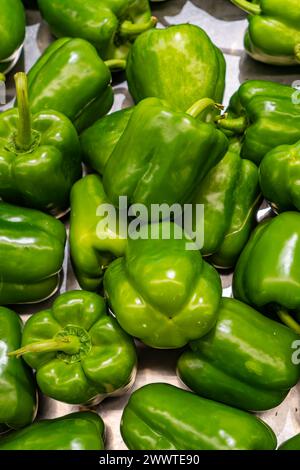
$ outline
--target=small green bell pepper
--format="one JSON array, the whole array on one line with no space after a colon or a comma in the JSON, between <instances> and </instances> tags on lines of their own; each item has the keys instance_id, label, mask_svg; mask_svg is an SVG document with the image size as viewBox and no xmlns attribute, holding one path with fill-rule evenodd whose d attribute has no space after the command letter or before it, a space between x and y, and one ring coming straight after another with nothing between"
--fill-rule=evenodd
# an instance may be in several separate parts
<instances>
[{"instance_id":1,"label":"small green bell pepper","mask_svg":"<svg viewBox=\"0 0 300 470\"><path fill-rule=\"evenodd\" d=\"M300 189L299 185L300 175L300 140L296 144L289 146L287 145L278 147L266 154L261 163L259 169L259 176L262 192L265 197L271 204L275 211L300 210Z\"/></svg>"},{"instance_id":2,"label":"small green bell pepper","mask_svg":"<svg viewBox=\"0 0 300 470\"><path fill-rule=\"evenodd\" d=\"M29 108L27 89L27 76L23 73L15 74L18 104L18 109L14 108L0 114L0 197L4 200L15 204L28 206L37 209L52 213L54 215L60 215L68 209L70 203L69 198L72 185L81 177L81 153L79 140L75 129L69 119L57 112L48 110L39 112L32 116Z\"/></svg>"},{"instance_id":3,"label":"small green bell pepper","mask_svg":"<svg viewBox=\"0 0 300 470\"><path fill-rule=\"evenodd\" d=\"M26 323L24 329L21 348L9 353L10 356L24 356L24 360L35 370L38 386L45 395L60 401L73 404L97 403L112 394L120 394L131 386L135 378L136 362L136 354L133 340L120 328L115 320L107 315L104 299L96 294L83 291L68 291L57 298L54 302L52 308L35 314Z\"/></svg>"},{"instance_id":4,"label":"small green bell pepper","mask_svg":"<svg viewBox=\"0 0 300 470\"><path fill-rule=\"evenodd\" d=\"M300 433L299 433L281 444L278 449L278 450L287 451L291 450L292 451L300 450Z\"/></svg>"},{"instance_id":5,"label":"small green bell pepper","mask_svg":"<svg viewBox=\"0 0 300 470\"><path fill-rule=\"evenodd\" d=\"M271 150L280 145L288 145L296 143L300 138L300 104L296 96L297 92L294 88L274 82L259 80L249 80L241 85L239 89L231 99L227 115L219 120L219 126L225 130L230 131L234 133L243 135L243 143L241 155L259 165L263 157Z\"/></svg>"},{"instance_id":6,"label":"small green bell pepper","mask_svg":"<svg viewBox=\"0 0 300 470\"><path fill-rule=\"evenodd\" d=\"M79 132L90 125L95 121L106 114L110 109L113 103L113 93L111 85L111 72L107 64L100 59L95 48L85 40L79 39L61 38L50 45L30 70L28 75L29 87L29 96L32 112L35 113L49 109L64 113L73 123ZM57 12L62 15L60 7Z\"/></svg>"},{"instance_id":7,"label":"small green bell pepper","mask_svg":"<svg viewBox=\"0 0 300 470\"><path fill-rule=\"evenodd\" d=\"M225 83L226 64L222 53L212 42L205 32L197 26L189 24L182 24L163 29L151 30L139 36L132 47L128 56L126 71L129 90L136 103L147 97L157 97L169 102L170 106L176 111L186 111L193 103L202 98L211 98L218 103L222 103Z\"/></svg>"},{"instance_id":8,"label":"small green bell pepper","mask_svg":"<svg viewBox=\"0 0 300 470\"><path fill-rule=\"evenodd\" d=\"M232 141L226 155L207 175L201 182L198 190L193 200L194 204L204 204L204 244L201 250L202 256L209 256L211 262L219 268L230 268L234 266L238 257L249 237L256 221L256 212L261 201L261 197L258 179L258 171L256 165L251 161L240 158L240 142ZM194 231L200 231L196 223L198 218L193 217Z\"/></svg>"},{"instance_id":9,"label":"small green bell pepper","mask_svg":"<svg viewBox=\"0 0 300 470\"><path fill-rule=\"evenodd\" d=\"M37 396L33 376L23 361L19 361L15 358L9 357L7 354L20 346L22 335L22 322L16 313L4 307L0 307L0 381L1 385L0 390L0 431L6 427L16 429L27 425L31 423L35 417L37 402Z\"/></svg>"},{"instance_id":10,"label":"small green bell pepper","mask_svg":"<svg viewBox=\"0 0 300 470\"><path fill-rule=\"evenodd\" d=\"M231 0L231 2L250 14L248 20L249 26L245 36L245 48L249 55L256 60L269 64L283 66L300 65L300 12L298 0L288 0L283 3L282 0L261 0L253 2L245 0Z\"/></svg>"},{"instance_id":11,"label":"small green bell pepper","mask_svg":"<svg viewBox=\"0 0 300 470\"><path fill-rule=\"evenodd\" d=\"M60 273L64 257L64 249L66 237L65 227L62 223L51 216L35 210L17 207L0 201L0 276L1 280L0 299L0 305L22 303L39 302L53 295L59 287Z\"/></svg>"},{"instance_id":12,"label":"small green bell pepper","mask_svg":"<svg viewBox=\"0 0 300 470\"><path fill-rule=\"evenodd\" d=\"M0 451L9 450L20 451L29 450L104 450L104 424L100 416L93 412L89 411L82 411L63 416L59 418L53 419L42 420L31 425L21 430L13 432L0 438Z\"/></svg>"},{"instance_id":13,"label":"small green bell pepper","mask_svg":"<svg viewBox=\"0 0 300 470\"><path fill-rule=\"evenodd\" d=\"M95 175L89 175L80 180L73 186L71 194L70 248L75 273L82 288L91 291L97 291L101 284L104 272L109 263L116 257L122 256L125 251L127 230L124 237L119 232L117 226L115 232L112 232L112 228L108 229L106 225L101 228L101 223L105 218L105 213L99 213L99 208L111 203L105 194L100 176Z\"/></svg>"},{"instance_id":14,"label":"small green bell pepper","mask_svg":"<svg viewBox=\"0 0 300 470\"><path fill-rule=\"evenodd\" d=\"M233 279L233 291L236 298L262 310L273 314L277 314L282 321L300 334L300 326L297 322L300 318L300 214L296 212L284 212L278 216L262 223L256 228L241 254L236 266Z\"/></svg>"},{"instance_id":15,"label":"small green bell pepper","mask_svg":"<svg viewBox=\"0 0 300 470\"><path fill-rule=\"evenodd\" d=\"M0 0L1 21L0 24L0 73L6 73L14 66L19 57L25 36L25 11L21 1L19 0Z\"/></svg>"},{"instance_id":16,"label":"small green bell pepper","mask_svg":"<svg viewBox=\"0 0 300 470\"><path fill-rule=\"evenodd\" d=\"M124 410L121 423L121 433L128 448L132 450L274 450L276 446L276 437L268 425L254 416L243 411L198 396L168 384L158 383L144 386L132 394L127 405Z\"/></svg>"},{"instance_id":17,"label":"small green bell pepper","mask_svg":"<svg viewBox=\"0 0 300 470\"><path fill-rule=\"evenodd\" d=\"M201 259L200 252L188 249L186 245L190 241L181 228L170 222L165 222L158 224L144 225L139 229L140 237L133 237L129 235L124 258L119 258L111 263L105 273L104 280L104 288L112 311L123 329L133 336L138 338L151 347L160 348L180 348L190 341L206 334L213 326L216 320L221 294L221 287L219 275L214 268Z\"/></svg>"},{"instance_id":18,"label":"small green bell pepper","mask_svg":"<svg viewBox=\"0 0 300 470\"><path fill-rule=\"evenodd\" d=\"M155 17L151 17L151 12L148 0L103 0L99 1L91 0L85 0L84 2L80 0L38 0L39 8L43 17L49 24L53 33L58 37L66 36L86 39L95 46L100 56L104 59L125 59L130 48L131 44L140 33L154 27L157 21Z\"/></svg>"},{"instance_id":19,"label":"small green bell pepper","mask_svg":"<svg viewBox=\"0 0 300 470\"><path fill-rule=\"evenodd\" d=\"M191 343L191 350L184 352L179 359L177 367L179 375L185 384L198 394L207 398L225 403L238 408L257 411L270 409L280 404L293 386L297 383L300 377L300 366L293 363L291 359L293 351L292 346L294 342L299 340L299 336L288 328L262 315L247 305L234 299L224 298L221 302L215 327L205 336Z\"/></svg>"}]
</instances>

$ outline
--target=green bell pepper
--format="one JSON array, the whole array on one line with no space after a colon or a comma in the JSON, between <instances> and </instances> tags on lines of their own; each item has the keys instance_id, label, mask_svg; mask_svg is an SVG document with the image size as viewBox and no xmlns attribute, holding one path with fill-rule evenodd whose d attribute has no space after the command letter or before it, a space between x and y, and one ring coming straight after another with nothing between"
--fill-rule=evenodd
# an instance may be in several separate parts
<instances>
[{"instance_id":1,"label":"green bell pepper","mask_svg":"<svg viewBox=\"0 0 300 470\"><path fill-rule=\"evenodd\" d=\"M259 176L262 192L265 197L271 204L275 211L300 210L300 190L299 186L300 172L300 140L296 144L289 146L287 145L278 147L266 154L261 163L259 169Z\"/></svg>"},{"instance_id":2,"label":"green bell pepper","mask_svg":"<svg viewBox=\"0 0 300 470\"><path fill-rule=\"evenodd\" d=\"M274 450L276 446L276 437L268 425L254 416L245 412L198 396L168 384L158 383L144 386L132 394L127 405L124 410L121 423L121 432L124 440L129 449L134 450Z\"/></svg>"},{"instance_id":3,"label":"green bell pepper","mask_svg":"<svg viewBox=\"0 0 300 470\"><path fill-rule=\"evenodd\" d=\"M35 314L26 323L24 329L21 348L9 353L10 356L24 356L24 360L35 370L38 386L45 395L60 401L73 404L97 403L110 395L120 394L131 386L135 378L136 362L136 354L133 340L120 328L115 320L107 315L104 299L96 294L83 291L69 291L59 296L54 302L52 308Z\"/></svg>"},{"instance_id":4,"label":"green bell pepper","mask_svg":"<svg viewBox=\"0 0 300 470\"><path fill-rule=\"evenodd\" d=\"M32 116L29 108L27 89L27 76L23 73L15 74L18 104L18 109L14 108L0 114L0 197L4 200L19 205L23 205L49 212L55 215L60 215L68 209L70 203L69 198L72 185L81 177L81 153L79 140L75 129L69 119L55 111L41 111Z\"/></svg>"},{"instance_id":5,"label":"green bell pepper","mask_svg":"<svg viewBox=\"0 0 300 470\"><path fill-rule=\"evenodd\" d=\"M207 175L201 182L198 190L193 200L194 204L204 204L204 244L201 250L202 256L209 256L211 262L215 265L222 268L230 268L234 266L238 257L249 237L256 221L256 213L261 201L261 197L258 179L258 171L256 165L251 161L240 158L240 142L232 141L226 155ZM194 232L201 230L197 226L197 218L193 216Z\"/></svg>"},{"instance_id":6,"label":"green bell pepper","mask_svg":"<svg viewBox=\"0 0 300 470\"><path fill-rule=\"evenodd\" d=\"M241 254L236 266L233 281L233 290L235 298L267 312L278 315L281 320L300 334L300 325L295 321L300 319L300 214L296 212L284 212L278 216L262 223L256 228Z\"/></svg>"},{"instance_id":7,"label":"green bell pepper","mask_svg":"<svg viewBox=\"0 0 300 470\"><path fill-rule=\"evenodd\" d=\"M31 423L35 416L37 404L37 396L33 376L25 364L15 358L9 357L7 354L20 346L22 335L22 322L16 313L4 307L0 307L0 381L1 385L0 390L0 432L7 427L16 429L27 425Z\"/></svg>"},{"instance_id":8,"label":"green bell pepper","mask_svg":"<svg viewBox=\"0 0 300 470\"><path fill-rule=\"evenodd\" d=\"M93 412L89 411L82 411L63 416L59 418L53 419L42 420L16 432L12 432L0 438L0 450L18 450L22 451L27 450L104 450L104 424L100 416Z\"/></svg>"},{"instance_id":9,"label":"green bell pepper","mask_svg":"<svg viewBox=\"0 0 300 470\"><path fill-rule=\"evenodd\" d=\"M84 289L91 291L96 291L101 286L104 271L110 262L116 257L122 256L125 251L127 231L124 238L119 232L117 226L115 232L112 232L112 228L109 229L106 225L101 228L101 222L105 220L105 213L100 214L99 209L110 203L104 191L101 179L96 175L89 175L80 180L73 186L71 194L70 248L71 256L75 272L80 285Z\"/></svg>"},{"instance_id":10,"label":"green bell pepper","mask_svg":"<svg viewBox=\"0 0 300 470\"><path fill-rule=\"evenodd\" d=\"M213 326L216 321L217 313L221 295L221 287L219 275L214 268L201 259L200 252L187 249L186 243L191 242L179 226L169 222L165 222L158 224L142 225L139 232L140 237L132 237L130 230L126 249L125 256L112 262L106 270L104 278L104 288L112 311L123 329L133 336L138 338L148 345L155 348L180 348L190 341L206 334Z\"/></svg>"},{"instance_id":11,"label":"green bell pepper","mask_svg":"<svg viewBox=\"0 0 300 470\"><path fill-rule=\"evenodd\" d=\"M282 0L261 0L253 2L245 0L231 0L232 3L249 13L248 21L249 25L244 42L246 50L250 56L256 60L269 64L283 66L300 65L300 12L298 0L288 0L283 3Z\"/></svg>"},{"instance_id":12,"label":"green bell pepper","mask_svg":"<svg viewBox=\"0 0 300 470\"><path fill-rule=\"evenodd\" d=\"M205 32L197 26L189 24L182 24L163 29L151 30L139 36L132 47L128 56L126 71L129 90L136 103L147 97L157 97L167 101L174 110L185 111L196 101L202 98L211 98L218 103L222 102L225 84L226 64L222 53L212 42Z\"/></svg>"},{"instance_id":13,"label":"green bell pepper","mask_svg":"<svg viewBox=\"0 0 300 470\"><path fill-rule=\"evenodd\" d=\"M111 85L111 73L109 67L113 63L104 63L99 57L95 48L89 43L82 39L61 38L50 45L30 70L28 75L29 87L29 96L32 112L35 113L49 109L63 113L72 121L79 132L107 113L113 104L113 93ZM57 12L62 15L60 7Z\"/></svg>"},{"instance_id":14,"label":"green bell pepper","mask_svg":"<svg viewBox=\"0 0 300 470\"><path fill-rule=\"evenodd\" d=\"M270 409L280 404L293 386L297 383L300 377L300 366L293 363L291 359L293 343L299 340L299 336L288 328L262 315L247 305L233 299L223 298L220 306L216 325L207 335L191 343L191 350L186 351L179 359L177 367L179 375L185 384L198 394L207 398L225 403L238 408L257 411Z\"/></svg>"},{"instance_id":15,"label":"green bell pepper","mask_svg":"<svg viewBox=\"0 0 300 470\"><path fill-rule=\"evenodd\" d=\"M281 444L278 449L279 450L287 451L290 450L294 451L299 450L300 450L300 433L299 433Z\"/></svg>"},{"instance_id":16,"label":"green bell pepper","mask_svg":"<svg viewBox=\"0 0 300 470\"><path fill-rule=\"evenodd\" d=\"M125 59L132 43L139 34L155 26L157 21L151 14L148 0L103 0L99 1L91 0L85 0L84 2L80 0L38 0L39 8L43 17L49 24L53 33L58 37L66 36L86 39L95 46L100 56L104 59Z\"/></svg>"},{"instance_id":17,"label":"green bell pepper","mask_svg":"<svg viewBox=\"0 0 300 470\"><path fill-rule=\"evenodd\" d=\"M17 207L0 201L0 276L1 280L0 299L0 305L10 304L39 302L53 295L59 287L60 273L64 257L64 249L66 237L65 227L61 222L44 213L31 209Z\"/></svg>"},{"instance_id":18,"label":"green bell pepper","mask_svg":"<svg viewBox=\"0 0 300 470\"><path fill-rule=\"evenodd\" d=\"M202 99L197 102L185 113L173 111L168 104L156 98L148 98L139 103L132 112L130 116L124 131L116 143L121 124L117 124L116 131L112 130L111 137L106 137L105 142L109 141L112 145L111 155L106 162L103 172L103 183L105 191L113 204L118 208L120 196L127 196L129 204L140 203L150 208L151 204L168 204L189 202L199 183L207 173L226 153L228 146L227 138L213 125L199 121L200 117L214 107L214 102L210 99ZM106 158L106 147L104 143L104 156L98 135L100 161L94 165L95 158L85 158L86 162L92 166L102 169L103 162ZM127 120L128 114L118 114L117 120ZM91 141L91 132L87 131L87 136L84 140ZM111 114L111 129L116 120ZM108 133L109 116L104 127Z\"/></svg>"},{"instance_id":19,"label":"green bell pepper","mask_svg":"<svg viewBox=\"0 0 300 470\"><path fill-rule=\"evenodd\" d=\"M0 0L1 21L0 24L0 73L6 73L14 66L19 57L25 36L25 11L21 1L19 0Z\"/></svg>"},{"instance_id":20,"label":"green bell pepper","mask_svg":"<svg viewBox=\"0 0 300 470\"><path fill-rule=\"evenodd\" d=\"M218 120L220 127L235 134L241 134L243 137L243 143L241 155L259 165L263 157L271 150L280 145L288 145L296 143L300 138L300 102L296 97L297 91L292 87L268 81L258 80L249 80L241 85L239 89L231 99L228 111L226 116Z\"/></svg>"}]
</instances>

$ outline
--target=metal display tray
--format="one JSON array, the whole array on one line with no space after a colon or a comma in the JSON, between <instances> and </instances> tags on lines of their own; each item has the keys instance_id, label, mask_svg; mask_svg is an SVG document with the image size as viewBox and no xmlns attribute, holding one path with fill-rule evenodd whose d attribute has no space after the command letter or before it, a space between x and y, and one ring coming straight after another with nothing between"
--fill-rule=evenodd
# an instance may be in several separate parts
<instances>
[{"instance_id":1,"label":"metal display tray","mask_svg":"<svg viewBox=\"0 0 300 470\"><path fill-rule=\"evenodd\" d=\"M244 32L247 25L246 16L227 0L169 0L165 2L152 4L153 14L158 17L159 21L158 27L164 27L175 24L184 23L191 23L201 26L210 36L217 46L221 48L227 61L227 83L224 104L227 105L230 97L243 81L250 79L269 79L290 85L300 77L298 68L280 68L268 66L255 62L245 55L243 45ZM176 375L176 361L182 351L155 350L137 343L139 360L137 376L133 390L147 384L154 382L165 382L185 388ZM46 24L42 21L38 11L27 11L27 30L23 53L16 67L9 75L7 81L7 103L2 110L11 106L14 97L13 74L16 70L24 70L28 71L47 46L53 39ZM272 428L277 435L279 443L300 431L300 390L298 385L291 390L288 396L280 406L272 410L259 414ZM107 431L106 448L110 450L122 450L126 448L120 434L120 422L123 409L132 390L120 397L107 399L95 408L105 421ZM65 404L40 395L38 418L55 418L79 409L79 407ZM69 258L69 249L67 245L60 292L80 288L73 273ZM115 102L112 111L131 105L132 101L128 92L126 82L122 81L114 84ZM29 315L47 307L51 304L52 300L29 307L16 307L25 321ZM231 296L231 274L222 275L223 289L224 296ZM66 226L68 221L66 217Z\"/></svg>"}]
</instances>

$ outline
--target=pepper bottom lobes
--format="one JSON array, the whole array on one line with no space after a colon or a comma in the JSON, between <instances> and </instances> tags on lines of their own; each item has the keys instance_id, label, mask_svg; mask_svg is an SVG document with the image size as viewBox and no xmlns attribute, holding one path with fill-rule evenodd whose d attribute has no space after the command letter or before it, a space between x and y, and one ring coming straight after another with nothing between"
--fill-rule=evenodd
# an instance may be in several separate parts
<instances>
[{"instance_id":1,"label":"pepper bottom lobes","mask_svg":"<svg viewBox=\"0 0 300 470\"><path fill-rule=\"evenodd\" d=\"M134 450L274 450L276 446L276 437L270 427L250 413L199 397L191 393L167 384L159 383L145 386L134 392L124 410L121 423L121 432L124 440L129 449Z\"/></svg>"}]
</instances>

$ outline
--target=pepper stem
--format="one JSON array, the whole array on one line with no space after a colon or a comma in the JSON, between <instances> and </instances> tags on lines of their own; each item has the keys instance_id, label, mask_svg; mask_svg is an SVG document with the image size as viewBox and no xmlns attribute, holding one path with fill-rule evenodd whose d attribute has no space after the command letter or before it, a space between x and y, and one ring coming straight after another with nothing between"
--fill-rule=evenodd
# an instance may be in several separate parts
<instances>
[{"instance_id":1,"label":"pepper stem","mask_svg":"<svg viewBox=\"0 0 300 470\"><path fill-rule=\"evenodd\" d=\"M16 146L19 150L23 151L27 151L30 147L32 143L31 116L29 105L28 92L28 86L27 77L24 72L18 72L14 77L16 88L17 102L19 115L17 132L15 140Z\"/></svg>"},{"instance_id":2,"label":"pepper stem","mask_svg":"<svg viewBox=\"0 0 300 470\"><path fill-rule=\"evenodd\" d=\"M287 326L295 332L300 335L300 326L288 312L282 309L280 309L276 312L281 321Z\"/></svg>"},{"instance_id":3,"label":"pepper stem","mask_svg":"<svg viewBox=\"0 0 300 470\"><path fill-rule=\"evenodd\" d=\"M300 62L300 44L297 44L295 47L295 56L297 61Z\"/></svg>"},{"instance_id":4,"label":"pepper stem","mask_svg":"<svg viewBox=\"0 0 300 470\"><path fill-rule=\"evenodd\" d=\"M148 22L144 23L133 23L127 20L126 20L121 24L119 32L120 36L135 36L140 34L156 26L157 22L158 22L157 18L152 16L150 20Z\"/></svg>"},{"instance_id":5,"label":"pepper stem","mask_svg":"<svg viewBox=\"0 0 300 470\"><path fill-rule=\"evenodd\" d=\"M14 356L19 357L25 354L30 353L40 353L61 351L70 354L75 354L79 352L80 346L80 341L78 337L74 336L66 336L58 339L52 339L41 342L32 343L25 346L9 353L8 352L8 356Z\"/></svg>"},{"instance_id":6,"label":"pepper stem","mask_svg":"<svg viewBox=\"0 0 300 470\"><path fill-rule=\"evenodd\" d=\"M111 70L125 70L126 66L126 60L120 59L113 59L105 61L106 66Z\"/></svg>"},{"instance_id":7,"label":"pepper stem","mask_svg":"<svg viewBox=\"0 0 300 470\"><path fill-rule=\"evenodd\" d=\"M210 108L215 108L220 110L224 107L220 104L215 103L213 99L209 98L203 98L194 103L186 112L186 113L195 118L199 117L202 113Z\"/></svg>"},{"instance_id":8,"label":"pepper stem","mask_svg":"<svg viewBox=\"0 0 300 470\"><path fill-rule=\"evenodd\" d=\"M216 121L219 126L223 129L231 131L235 133L236 134L243 134L247 128L248 126L248 121L246 116L242 116L237 118L228 118L226 112L225 114L221 116L216 118Z\"/></svg>"},{"instance_id":9,"label":"pepper stem","mask_svg":"<svg viewBox=\"0 0 300 470\"><path fill-rule=\"evenodd\" d=\"M231 2L232 3L241 9L250 14L256 15L260 15L262 12L260 5L249 2L251 1L245 0L230 0Z\"/></svg>"},{"instance_id":10,"label":"pepper stem","mask_svg":"<svg viewBox=\"0 0 300 470\"><path fill-rule=\"evenodd\" d=\"M0 73L0 81L1 81L5 82L6 78L4 74L2 73Z\"/></svg>"}]
</instances>

